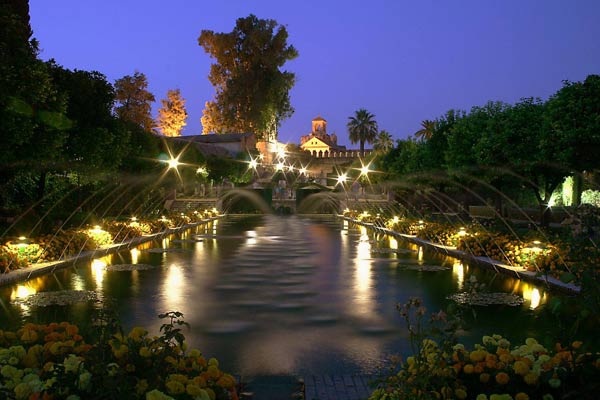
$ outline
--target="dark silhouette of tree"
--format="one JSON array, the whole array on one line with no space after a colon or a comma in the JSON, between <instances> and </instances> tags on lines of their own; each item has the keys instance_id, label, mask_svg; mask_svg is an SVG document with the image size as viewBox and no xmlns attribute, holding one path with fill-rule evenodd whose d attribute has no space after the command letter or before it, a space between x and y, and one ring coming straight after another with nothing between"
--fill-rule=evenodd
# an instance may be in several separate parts
<instances>
[{"instance_id":1,"label":"dark silhouette of tree","mask_svg":"<svg viewBox=\"0 0 600 400\"><path fill-rule=\"evenodd\" d=\"M351 143L360 143L360 153L364 156L364 146L365 142L369 143L373 143L378 133L378 126L374 115L369 112L365 109L360 109L355 112L355 115L350 117L347 126Z\"/></svg>"},{"instance_id":2,"label":"dark silhouette of tree","mask_svg":"<svg viewBox=\"0 0 600 400\"><path fill-rule=\"evenodd\" d=\"M425 120L421 122L422 129L421 129L414 134L416 138L418 138L425 141L431 139L434 133L436 126L436 122L431 120Z\"/></svg>"}]
</instances>

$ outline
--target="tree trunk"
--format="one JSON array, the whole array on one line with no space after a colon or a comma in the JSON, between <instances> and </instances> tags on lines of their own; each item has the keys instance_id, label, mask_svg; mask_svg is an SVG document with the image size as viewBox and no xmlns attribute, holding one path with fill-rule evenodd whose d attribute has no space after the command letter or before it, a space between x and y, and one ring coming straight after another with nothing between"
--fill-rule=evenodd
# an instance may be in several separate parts
<instances>
[{"instance_id":1,"label":"tree trunk","mask_svg":"<svg viewBox=\"0 0 600 400\"><path fill-rule=\"evenodd\" d=\"M364 156L364 145L365 141L364 140L360 140L360 154L363 158Z\"/></svg>"},{"instance_id":2,"label":"tree trunk","mask_svg":"<svg viewBox=\"0 0 600 400\"><path fill-rule=\"evenodd\" d=\"M37 184L37 199L38 201L43 199L45 193L45 189L47 177L47 171L43 170L40 174Z\"/></svg>"},{"instance_id":3,"label":"tree trunk","mask_svg":"<svg viewBox=\"0 0 600 400\"><path fill-rule=\"evenodd\" d=\"M575 173L573 177L572 198L572 206L577 207L581 204L581 200L583 185L583 177L581 173Z\"/></svg>"}]
</instances>

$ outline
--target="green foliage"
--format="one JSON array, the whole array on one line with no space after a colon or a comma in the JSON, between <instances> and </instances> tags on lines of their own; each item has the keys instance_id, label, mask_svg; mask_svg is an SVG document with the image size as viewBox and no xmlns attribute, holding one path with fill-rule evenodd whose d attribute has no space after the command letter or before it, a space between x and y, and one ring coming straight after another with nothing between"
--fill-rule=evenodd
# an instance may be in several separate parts
<instances>
[{"instance_id":1,"label":"green foliage","mask_svg":"<svg viewBox=\"0 0 600 400\"><path fill-rule=\"evenodd\" d=\"M207 102L202 119L204 133L254 132L258 139L276 139L277 128L283 119L288 118L293 112L289 97L289 93L295 82L295 74L279 70L286 62L299 56L297 50L287 43L288 35L286 28L273 20L260 19L253 15L238 19L232 33L218 33L208 30L203 30L198 40L199 45L217 62L211 66L209 77L211 84L215 87L216 93L213 101Z\"/></svg>"},{"instance_id":2,"label":"green foliage","mask_svg":"<svg viewBox=\"0 0 600 400\"><path fill-rule=\"evenodd\" d=\"M145 74L135 71L133 75L127 75L115 81L115 99L117 103L115 111L119 118L137 125L146 131L151 132L154 125L154 121L151 115L151 103L155 101L154 95L147 90L148 86L148 82Z\"/></svg>"}]
</instances>

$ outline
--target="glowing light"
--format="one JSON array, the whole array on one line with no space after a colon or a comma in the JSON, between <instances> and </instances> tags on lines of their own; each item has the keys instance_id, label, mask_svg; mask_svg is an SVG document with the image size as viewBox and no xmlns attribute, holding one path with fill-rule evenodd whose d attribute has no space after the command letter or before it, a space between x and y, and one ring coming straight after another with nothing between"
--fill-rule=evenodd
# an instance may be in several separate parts
<instances>
[{"instance_id":1,"label":"glowing light","mask_svg":"<svg viewBox=\"0 0 600 400\"><path fill-rule=\"evenodd\" d=\"M464 227L461 227L459 230L458 235L461 236L461 237L466 235L466 231Z\"/></svg>"},{"instance_id":2,"label":"glowing light","mask_svg":"<svg viewBox=\"0 0 600 400\"><path fill-rule=\"evenodd\" d=\"M399 218L398 216L394 216L392 220L394 223L398 223L399 222Z\"/></svg>"},{"instance_id":3,"label":"glowing light","mask_svg":"<svg viewBox=\"0 0 600 400\"><path fill-rule=\"evenodd\" d=\"M370 171L368 164L367 166L365 166L361 167L360 171L361 173L361 175L365 175L366 177Z\"/></svg>"},{"instance_id":4,"label":"glowing light","mask_svg":"<svg viewBox=\"0 0 600 400\"><path fill-rule=\"evenodd\" d=\"M302 175L306 175L307 173L307 169L304 167L303 167L299 169L299 173Z\"/></svg>"},{"instance_id":5,"label":"glowing light","mask_svg":"<svg viewBox=\"0 0 600 400\"><path fill-rule=\"evenodd\" d=\"M20 236L17 238L21 241L27 240L26 239L26 237L24 236Z\"/></svg>"},{"instance_id":6,"label":"glowing light","mask_svg":"<svg viewBox=\"0 0 600 400\"><path fill-rule=\"evenodd\" d=\"M213 207L212 212L216 214L218 213L218 212L217 208Z\"/></svg>"},{"instance_id":7,"label":"glowing light","mask_svg":"<svg viewBox=\"0 0 600 400\"><path fill-rule=\"evenodd\" d=\"M168 160L167 163L169 169L177 169L178 165L180 164L178 160L178 158L172 158Z\"/></svg>"},{"instance_id":8,"label":"glowing light","mask_svg":"<svg viewBox=\"0 0 600 400\"><path fill-rule=\"evenodd\" d=\"M347 174L343 173L337 177L337 184L342 184L346 182L347 180Z\"/></svg>"},{"instance_id":9,"label":"glowing light","mask_svg":"<svg viewBox=\"0 0 600 400\"><path fill-rule=\"evenodd\" d=\"M283 159L286 157L286 153L284 148L280 148L277 153L278 158Z\"/></svg>"},{"instance_id":10,"label":"glowing light","mask_svg":"<svg viewBox=\"0 0 600 400\"><path fill-rule=\"evenodd\" d=\"M131 220L132 222L136 222L137 221L137 217L133 216L132 215Z\"/></svg>"},{"instance_id":11,"label":"glowing light","mask_svg":"<svg viewBox=\"0 0 600 400\"><path fill-rule=\"evenodd\" d=\"M280 163L276 164L276 171L282 171L284 168L284 163L282 162L278 162Z\"/></svg>"},{"instance_id":12,"label":"glowing light","mask_svg":"<svg viewBox=\"0 0 600 400\"><path fill-rule=\"evenodd\" d=\"M391 249L398 249L398 241L394 238L390 236L389 239L389 245Z\"/></svg>"},{"instance_id":13,"label":"glowing light","mask_svg":"<svg viewBox=\"0 0 600 400\"><path fill-rule=\"evenodd\" d=\"M258 162L254 159L252 159L249 163L249 168L256 169L258 165Z\"/></svg>"},{"instance_id":14,"label":"glowing light","mask_svg":"<svg viewBox=\"0 0 600 400\"><path fill-rule=\"evenodd\" d=\"M208 170L204 167L199 167L198 169L197 167L196 173L202 175L208 175Z\"/></svg>"},{"instance_id":15,"label":"glowing light","mask_svg":"<svg viewBox=\"0 0 600 400\"><path fill-rule=\"evenodd\" d=\"M418 249L418 261L421 262L422 262L424 257L423 248L421 245Z\"/></svg>"}]
</instances>

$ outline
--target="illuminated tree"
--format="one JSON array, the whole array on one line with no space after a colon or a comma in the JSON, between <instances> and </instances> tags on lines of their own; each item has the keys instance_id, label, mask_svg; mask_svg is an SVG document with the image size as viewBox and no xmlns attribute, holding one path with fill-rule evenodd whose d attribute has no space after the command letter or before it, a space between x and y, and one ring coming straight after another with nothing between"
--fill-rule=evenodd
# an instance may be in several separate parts
<instances>
[{"instance_id":1,"label":"illuminated tree","mask_svg":"<svg viewBox=\"0 0 600 400\"><path fill-rule=\"evenodd\" d=\"M365 109L360 109L355 112L355 115L350 117L347 126L351 143L360 143L360 153L364 155L364 146L365 142L369 143L373 143L378 133L378 126L374 115L369 112Z\"/></svg>"},{"instance_id":2,"label":"illuminated tree","mask_svg":"<svg viewBox=\"0 0 600 400\"><path fill-rule=\"evenodd\" d=\"M155 101L155 97L147 90L148 84L146 76L142 73L137 71L131 76L128 75L120 79L115 82L115 99L118 104L115 108L116 115L122 119L133 123L141 127L147 131L151 131L154 125L153 119L151 115L151 103Z\"/></svg>"},{"instance_id":3,"label":"illuminated tree","mask_svg":"<svg viewBox=\"0 0 600 400\"><path fill-rule=\"evenodd\" d=\"M177 90L169 90L167 94L167 99L161 100L162 106L158 111L157 127L164 136L180 136L182 128L185 126L188 115L185 108L185 100L181 97L180 90L176 89Z\"/></svg>"},{"instance_id":4,"label":"illuminated tree","mask_svg":"<svg viewBox=\"0 0 600 400\"><path fill-rule=\"evenodd\" d=\"M200 45L216 62L210 67L209 80L216 90L215 98L206 104L202 117L203 133L254 132L259 140L276 140L277 128L282 120L290 116L293 112L289 97L289 92L295 81L295 74L279 70L287 61L295 58L299 55L295 48L287 43L288 34L285 27L277 24L275 20L258 19L254 14L244 18L239 18L233 31L228 33L218 33L208 30L203 30L198 40Z\"/></svg>"}]
</instances>

